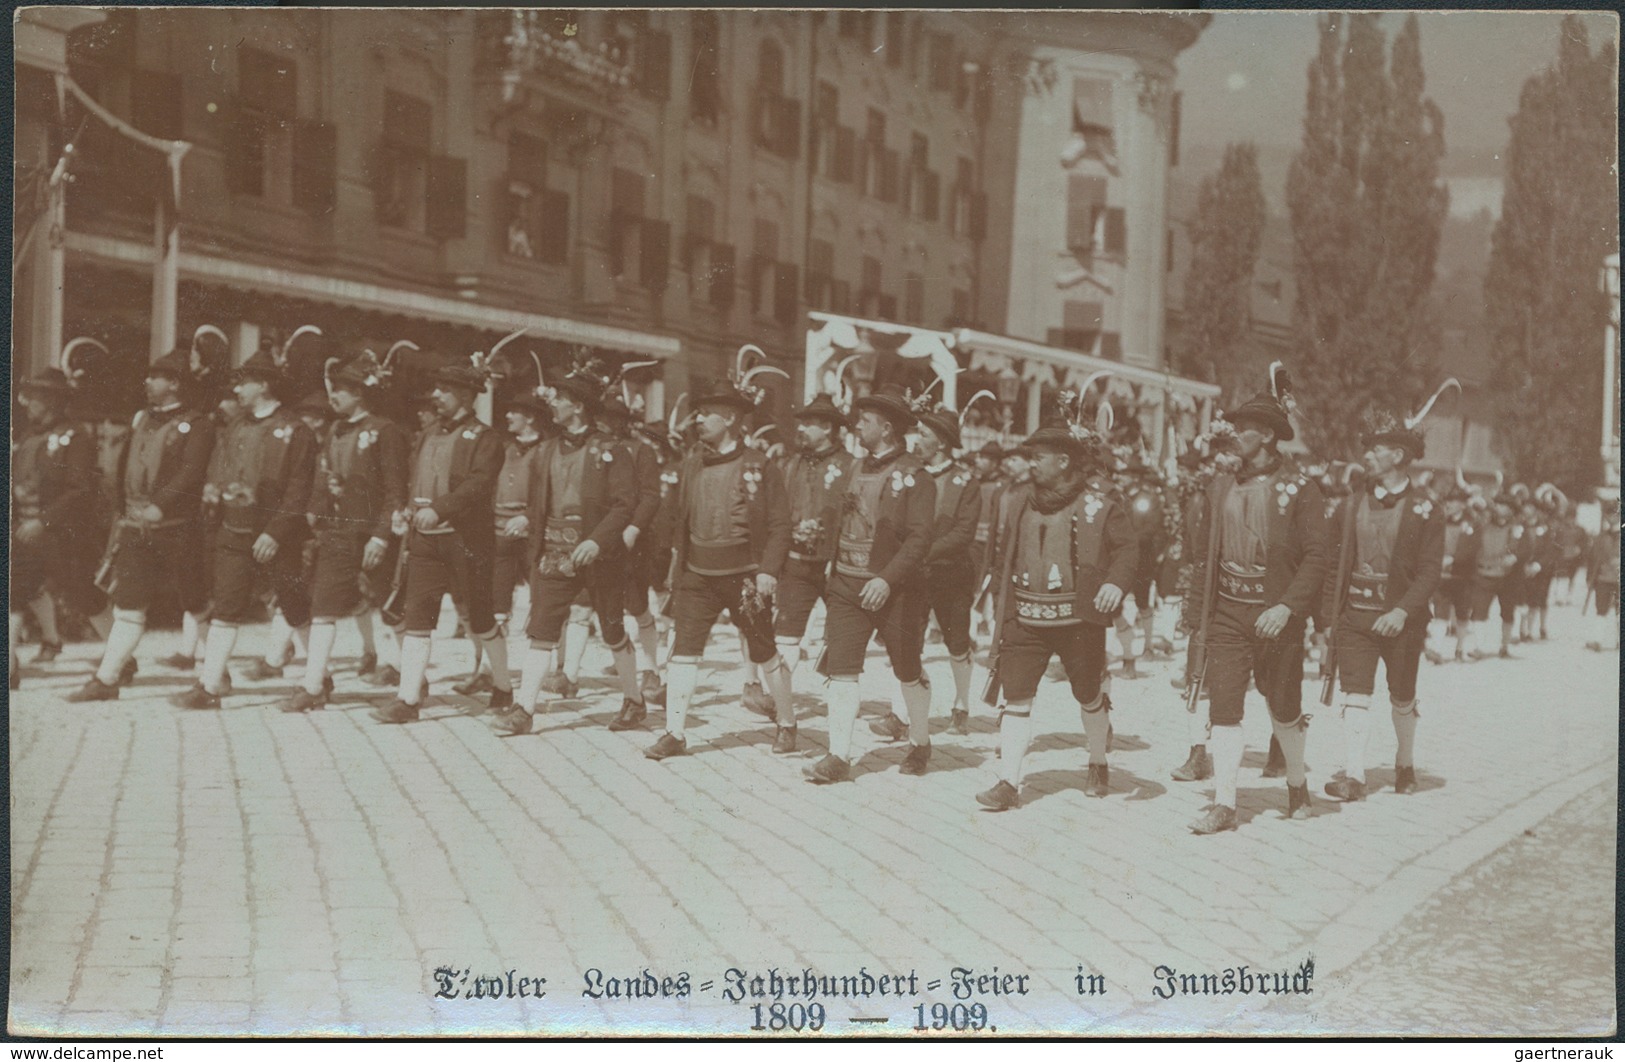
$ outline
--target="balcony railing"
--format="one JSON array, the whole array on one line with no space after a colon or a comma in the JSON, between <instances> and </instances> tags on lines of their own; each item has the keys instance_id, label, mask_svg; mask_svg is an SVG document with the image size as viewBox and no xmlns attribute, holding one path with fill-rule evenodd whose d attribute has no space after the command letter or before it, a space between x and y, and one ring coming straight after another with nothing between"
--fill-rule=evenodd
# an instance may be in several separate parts
<instances>
[{"instance_id":1,"label":"balcony railing","mask_svg":"<svg viewBox=\"0 0 1625 1062\"><path fill-rule=\"evenodd\" d=\"M513 100L527 76L564 84L613 102L634 83L633 72L619 48L606 41L595 47L584 46L577 36L567 36L556 28L557 12L515 9L508 12L490 12L481 33L501 73L504 100Z\"/></svg>"}]
</instances>

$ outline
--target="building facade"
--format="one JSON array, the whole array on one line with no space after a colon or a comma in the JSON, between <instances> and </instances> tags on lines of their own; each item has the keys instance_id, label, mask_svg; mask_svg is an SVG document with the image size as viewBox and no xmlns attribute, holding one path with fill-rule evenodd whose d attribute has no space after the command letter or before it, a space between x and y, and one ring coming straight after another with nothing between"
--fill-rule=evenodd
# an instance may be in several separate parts
<instances>
[{"instance_id":1,"label":"building facade","mask_svg":"<svg viewBox=\"0 0 1625 1062\"><path fill-rule=\"evenodd\" d=\"M935 328L971 327L1153 368L1160 366L1165 182L1174 142L1173 57L1199 33L1204 16L913 12L114 9L76 14L24 13L19 35L17 160L20 200L13 360L20 374L49 365L66 336L90 335L125 353L154 356L208 322L226 330L238 361L304 323L318 324L334 354L409 338L426 351L462 356L523 325L526 347L547 361L587 347L610 360L659 360L634 376L656 414L671 395L721 376L739 345L751 341L793 371L813 309Z\"/></svg>"}]
</instances>

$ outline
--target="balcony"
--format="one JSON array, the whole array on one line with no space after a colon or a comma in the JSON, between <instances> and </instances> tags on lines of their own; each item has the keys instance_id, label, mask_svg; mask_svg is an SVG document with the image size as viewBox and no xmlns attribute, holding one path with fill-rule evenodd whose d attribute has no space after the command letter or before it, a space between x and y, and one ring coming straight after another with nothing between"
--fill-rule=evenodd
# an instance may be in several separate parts
<instances>
[{"instance_id":1,"label":"balcony","mask_svg":"<svg viewBox=\"0 0 1625 1062\"><path fill-rule=\"evenodd\" d=\"M557 11L517 10L481 13L479 25L480 51L486 60L481 66L500 75L504 103L514 102L528 81L538 82L602 104L615 104L634 83L634 73L621 48L607 41L594 46L583 43L578 34L565 34Z\"/></svg>"}]
</instances>

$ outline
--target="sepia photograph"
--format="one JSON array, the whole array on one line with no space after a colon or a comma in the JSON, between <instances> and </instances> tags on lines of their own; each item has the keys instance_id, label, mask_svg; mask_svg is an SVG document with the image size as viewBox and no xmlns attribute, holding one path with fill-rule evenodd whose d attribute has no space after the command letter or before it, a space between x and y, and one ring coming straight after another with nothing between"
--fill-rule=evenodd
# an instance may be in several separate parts
<instances>
[{"instance_id":1,"label":"sepia photograph","mask_svg":"<svg viewBox=\"0 0 1625 1062\"><path fill-rule=\"evenodd\" d=\"M698 1038L1599 1038L1615 1036L1620 548L1618 14L1598 11L455 9L37 6L14 11L9 695L10 1037L47 1039Z\"/></svg>"}]
</instances>

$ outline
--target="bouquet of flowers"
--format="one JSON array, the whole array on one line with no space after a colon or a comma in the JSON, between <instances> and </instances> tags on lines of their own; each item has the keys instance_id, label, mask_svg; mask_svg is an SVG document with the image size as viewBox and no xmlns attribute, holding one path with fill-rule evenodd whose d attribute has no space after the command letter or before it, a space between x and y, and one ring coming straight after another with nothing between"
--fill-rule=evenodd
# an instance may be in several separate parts
<instances>
[{"instance_id":1,"label":"bouquet of flowers","mask_svg":"<svg viewBox=\"0 0 1625 1062\"><path fill-rule=\"evenodd\" d=\"M792 537L794 545L804 552L812 552L816 550L823 533L822 519L811 518L800 521L793 530Z\"/></svg>"}]
</instances>

